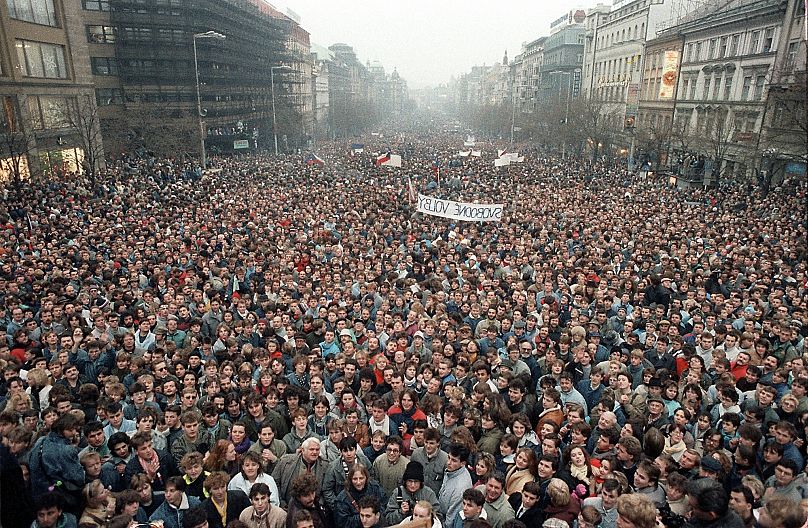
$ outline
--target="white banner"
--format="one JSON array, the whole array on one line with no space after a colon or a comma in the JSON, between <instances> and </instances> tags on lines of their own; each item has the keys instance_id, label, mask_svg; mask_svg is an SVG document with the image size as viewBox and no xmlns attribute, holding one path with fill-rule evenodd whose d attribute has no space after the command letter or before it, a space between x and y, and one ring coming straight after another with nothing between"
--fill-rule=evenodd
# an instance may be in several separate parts
<instances>
[{"instance_id":1,"label":"white banner","mask_svg":"<svg viewBox=\"0 0 808 528\"><path fill-rule=\"evenodd\" d=\"M419 193L417 211L425 214L462 221L501 221L504 208L503 204L480 204L456 202L423 195Z\"/></svg>"},{"instance_id":2,"label":"white banner","mask_svg":"<svg viewBox=\"0 0 808 528\"><path fill-rule=\"evenodd\" d=\"M471 155L472 156L477 157L481 157L481 150L473 150L472 148Z\"/></svg>"},{"instance_id":3,"label":"white banner","mask_svg":"<svg viewBox=\"0 0 808 528\"><path fill-rule=\"evenodd\" d=\"M471 153L471 151L459 151L458 154L459 156L464 157L468 157Z\"/></svg>"},{"instance_id":4,"label":"white banner","mask_svg":"<svg viewBox=\"0 0 808 528\"><path fill-rule=\"evenodd\" d=\"M501 157L503 158L498 158L494 160L494 166L497 167L506 166L510 165L511 161L509 157Z\"/></svg>"},{"instance_id":5,"label":"white banner","mask_svg":"<svg viewBox=\"0 0 808 528\"><path fill-rule=\"evenodd\" d=\"M380 165L385 166L402 167L402 157L399 155L392 154L394 155L390 155L389 159L380 163Z\"/></svg>"}]
</instances>

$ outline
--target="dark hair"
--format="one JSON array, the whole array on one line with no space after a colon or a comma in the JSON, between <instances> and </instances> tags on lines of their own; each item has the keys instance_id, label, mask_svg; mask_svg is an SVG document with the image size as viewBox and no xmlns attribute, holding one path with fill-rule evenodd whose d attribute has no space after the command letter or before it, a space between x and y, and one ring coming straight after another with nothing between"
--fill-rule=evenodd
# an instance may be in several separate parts
<instances>
[{"instance_id":1,"label":"dark hair","mask_svg":"<svg viewBox=\"0 0 808 528\"><path fill-rule=\"evenodd\" d=\"M264 495L271 496L271 492L269 486L265 483L259 482L254 483L250 489L249 498L254 499L258 494Z\"/></svg>"},{"instance_id":2,"label":"dark hair","mask_svg":"<svg viewBox=\"0 0 808 528\"><path fill-rule=\"evenodd\" d=\"M34 511L37 512L55 507L61 510L63 509L64 505L62 497L58 492L50 491L39 496L34 503Z\"/></svg>"},{"instance_id":3,"label":"dark hair","mask_svg":"<svg viewBox=\"0 0 808 528\"><path fill-rule=\"evenodd\" d=\"M204 507L200 506L196 506L187 510L184 514L182 520L182 528L196 528L207 522L207 513Z\"/></svg>"},{"instance_id":4,"label":"dark hair","mask_svg":"<svg viewBox=\"0 0 808 528\"><path fill-rule=\"evenodd\" d=\"M719 518L727 513L729 506L729 497L727 492L721 483L711 479L705 478L691 480L686 487L687 495L691 498L695 500L698 509L706 513L715 513Z\"/></svg>"},{"instance_id":5,"label":"dark hair","mask_svg":"<svg viewBox=\"0 0 808 528\"><path fill-rule=\"evenodd\" d=\"M459 443L452 443L447 454L457 458L463 462L467 462L469 458L470 454L469 449L465 446Z\"/></svg>"},{"instance_id":6,"label":"dark hair","mask_svg":"<svg viewBox=\"0 0 808 528\"><path fill-rule=\"evenodd\" d=\"M483 506L485 502L485 498L482 492L475 488L470 488L463 491L462 500L467 500L474 503L478 506Z\"/></svg>"},{"instance_id":7,"label":"dark hair","mask_svg":"<svg viewBox=\"0 0 808 528\"><path fill-rule=\"evenodd\" d=\"M177 490L184 492L187 488L187 484L182 476L172 476L167 479L165 484L166 488L171 486Z\"/></svg>"},{"instance_id":8,"label":"dark hair","mask_svg":"<svg viewBox=\"0 0 808 528\"><path fill-rule=\"evenodd\" d=\"M374 496L369 494L364 496L358 501L357 505L359 510L368 508L371 509L374 514L380 513L380 504L378 499Z\"/></svg>"}]
</instances>

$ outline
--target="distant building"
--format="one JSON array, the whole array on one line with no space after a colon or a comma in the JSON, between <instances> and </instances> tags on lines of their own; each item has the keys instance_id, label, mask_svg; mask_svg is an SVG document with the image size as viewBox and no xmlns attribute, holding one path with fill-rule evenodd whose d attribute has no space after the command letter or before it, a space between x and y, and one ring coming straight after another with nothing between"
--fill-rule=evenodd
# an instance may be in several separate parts
<instances>
[{"instance_id":1,"label":"distant building","mask_svg":"<svg viewBox=\"0 0 808 528\"><path fill-rule=\"evenodd\" d=\"M84 140L74 125L77 111L92 116L96 111L85 28L80 18L74 15L82 10L80 0L36 0L36 9L32 9L31 0L8 0L0 5L0 25L3 37L0 43L0 152L0 179L8 179L12 173L31 174L55 174L79 170L86 161ZM103 165L103 152L98 133L84 138L90 140L99 165Z\"/></svg>"}]
</instances>

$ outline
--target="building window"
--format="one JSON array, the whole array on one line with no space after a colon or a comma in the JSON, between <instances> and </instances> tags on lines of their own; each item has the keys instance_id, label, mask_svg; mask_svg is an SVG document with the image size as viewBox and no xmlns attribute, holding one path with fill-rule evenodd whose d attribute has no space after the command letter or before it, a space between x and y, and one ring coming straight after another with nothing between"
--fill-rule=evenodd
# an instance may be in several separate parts
<instances>
[{"instance_id":1,"label":"building window","mask_svg":"<svg viewBox=\"0 0 808 528\"><path fill-rule=\"evenodd\" d=\"M702 42L697 42L695 46L694 55L694 61L698 61L702 59L701 58Z\"/></svg>"},{"instance_id":2,"label":"building window","mask_svg":"<svg viewBox=\"0 0 808 528\"><path fill-rule=\"evenodd\" d=\"M28 106L34 129L39 130L43 130L56 129L70 127L70 111L71 107L75 108L76 102L74 98L55 96L40 96L28 96Z\"/></svg>"},{"instance_id":3,"label":"building window","mask_svg":"<svg viewBox=\"0 0 808 528\"><path fill-rule=\"evenodd\" d=\"M796 57L799 44L798 42L792 42L788 44L786 60L784 66L785 72L791 72L795 69L796 63Z\"/></svg>"},{"instance_id":4,"label":"building window","mask_svg":"<svg viewBox=\"0 0 808 528\"><path fill-rule=\"evenodd\" d=\"M43 25L56 27L58 24L53 0L7 0L7 4L10 17L16 19Z\"/></svg>"},{"instance_id":5,"label":"building window","mask_svg":"<svg viewBox=\"0 0 808 528\"><path fill-rule=\"evenodd\" d=\"M702 96L702 100L707 100L709 96L711 84L712 84L713 79L714 78L705 76L705 77Z\"/></svg>"},{"instance_id":6,"label":"building window","mask_svg":"<svg viewBox=\"0 0 808 528\"><path fill-rule=\"evenodd\" d=\"M151 28L145 27L123 27L121 30L121 37L127 41L135 41L146 42L152 40L152 33Z\"/></svg>"},{"instance_id":7,"label":"building window","mask_svg":"<svg viewBox=\"0 0 808 528\"><path fill-rule=\"evenodd\" d=\"M731 37L730 42L729 53L728 57L733 57L737 55L740 38L740 34L736 34Z\"/></svg>"},{"instance_id":8,"label":"building window","mask_svg":"<svg viewBox=\"0 0 808 528\"><path fill-rule=\"evenodd\" d=\"M720 39L719 52L719 58L723 58L727 56L728 42L729 38L727 37L723 37Z\"/></svg>"},{"instance_id":9,"label":"building window","mask_svg":"<svg viewBox=\"0 0 808 528\"><path fill-rule=\"evenodd\" d=\"M757 54L760 41L760 31L753 31L750 38L750 42L748 54Z\"/></svg>"},{"instance_id":10,"label":"building window","mask_svg":"<svg viewBox=\"0 0 808 528\"><path fill-rule=\"evenodd\" d=\"M690 42L687 46L686 51L686 62L691 62L693 59L694 44Z\"/></svg>"},{"instance_id":11,"label":"building window","mask_svg":"<svg viewBox=\"0 0 808 528\"><path fill-rule=\"evenodd\" d=\"M83 0L82 4L85 10L94 11L100 11L109 12L110 10L109 0Z\"/></svg>"},{"instance_id":12,"label":"building window","mask_svg":"<svg viewBox=\"0 0 808 528\"><path fill-rule=\"evenodd\" d=\"M719 96L719 92L721 85L720 81L720 77L716 77L713 81L712 84L712 92L711 99L716 100L717 100Z\"/></svg>"},{"instance_id":13,"label":"building window","mask_svg":"<svg viewBox=\"0 0 808 528\"><path fill-rule=\"evenodd\" d=\"M773 46L774 34L774 28L766 28L763 38L763 46L762 53L767 53L775 51Z\"/></svg>"},{"instance_id":14,"label":"building window","mask_svg":"<svg viewBox=\"0 0 808 528\"><path fill-rule=\"evenodd\" d=\"M121 89L109 88L96 88L96 100L98 106L103 106L123 104L123 95Z\"/></svg>"},{"instance_id":15,"label":"building window","mask_svg":"<svg viewBox=\"0 0 808 528\"><path fill-rule=\"evenodd\" d=\"M24 76L28 77L51 78L68 78L65 60L65 52L63 46L32 41L21 40L17 40L16 45L18 60Z\"/></svg>"},{"instance_id":16,"label":"building window","mask_svg":"<svg viewBox=\"0 0 808 528\"><path fill-rule=\"evenodd\" d=\"M741 97L741 101L748 101L752 82L752 75L744 77Z\"/></svg>"},{"instance_id":17,"label":"building window","mask_svg":"<svg viewBox=\"0 0 808 528\"><path fill-rule=\"evenodd\" d=\"M695 77L691 79L691 82L689 98L691 100L695 100L696 96L697 80L697 78Z\"/></svg>"},{"instance_id":18,"label":"building window","mask_svg":"<svg viewBox=\"0 0 808 528\"><path fill-rule=\"evenodd\" d=\"M708 56L709 59L712 59L716 57L717 48L718 46L718 39L711 39L709 43Z\"/></svg>"},{"instance_id":19,"label":"building window","mask_svg":"<svg viewBox=\"0 0 808 528\"><path fill-rule=\"evenodd\" d=\"M755 80L754 100L762 100L763 93L765 84L765 75L758 75Z\"/></svg>"},{"instance_id":20,"label":"building window","mask_svg":"<svg viewBox=\"0 0 808 528\"><path fill-rule=\"evenodd\" d=\"M92 57L91 60L92 70L93 74L106 76L113 75L118 75L118 68L116 59L111 57Z\"/></svg>"},{"instance_id":21,"label":"building window","mask_svg":"<svg viewBox=\"0 0 808 528\"><path fill-rule=\"evenodd\" d=\"M733 79L732 74L728 73L725 77L724 95L724 99L728 101L731 99L732 81Z\"/></svg>"},{"instance_id":22,"label":"building window","mask_svg":"<svg viewBox=\"0 0 808 528\"><path fill-rule=\"evenodd\" d=\"M87 25L87 38L89 43L115 43L115 34L113 26L91 25Z\"/></svg>"},{"instance_id":23,"label":"building window","mask_svg":"<svg viewBox=\"0 0 808 528\"><path fill-rule=\"evenodd\" d=\"M686 77L683 81L682 94L682 99L686 99L689 93L690 83L690 79Z\"/></svg>"}]
</instances>

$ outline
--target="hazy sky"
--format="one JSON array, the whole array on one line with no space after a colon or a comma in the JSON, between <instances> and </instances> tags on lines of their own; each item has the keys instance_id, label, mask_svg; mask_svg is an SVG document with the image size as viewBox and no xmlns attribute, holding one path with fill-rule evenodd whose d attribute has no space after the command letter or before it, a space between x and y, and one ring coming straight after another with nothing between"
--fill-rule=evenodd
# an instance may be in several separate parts
<instances>
[{"instance_id":1,"label":"hazy sky","mask_svg":"<svg viewBox=\"0 0 808 528\"><path fill-rule=\"evenodd\" d=\"M521 44L548 34L550 23L575 7L590 7L597 4L597 0L507 0L498 2L443 0L376 1L364 0L268 0L283 12L288 7L300 16L302 27L310 33L312 42L326 47L338 42L352 45L362 63L378 59L389 73L395 67L412 88L446 83L451 77L468 71L472 66L500 62L507 48L509 60L520 52ZM611 4L611 0L599 0L606 5Z\"/></svg>"}]
</instances>

